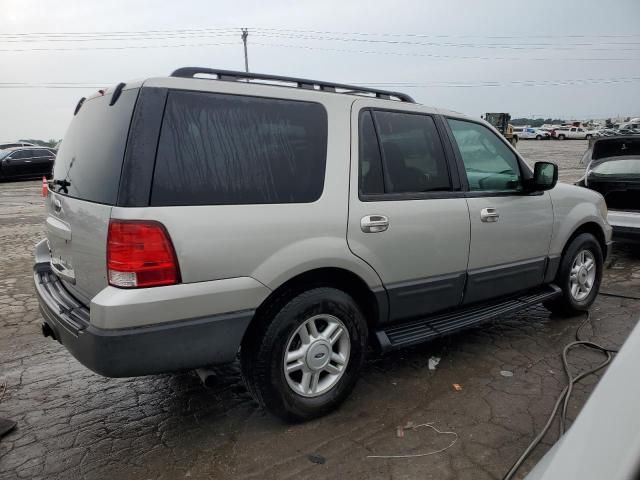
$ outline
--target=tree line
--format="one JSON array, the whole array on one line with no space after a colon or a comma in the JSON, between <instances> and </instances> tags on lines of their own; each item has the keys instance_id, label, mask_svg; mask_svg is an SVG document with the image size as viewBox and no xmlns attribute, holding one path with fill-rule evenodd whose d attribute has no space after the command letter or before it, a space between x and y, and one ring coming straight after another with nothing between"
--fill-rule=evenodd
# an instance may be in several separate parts
<instances>
[{"instance_id":1,"label":"tree line","mask_svg":"<svg viewBox=\"0 0 640 480\"><path fill-rule=\"evenodd\" d=\"M56 147L56 145L62 140L52 139L47 140L33 139L22 139L20 141L22 142L26 142L31 143L35 145L39 145L49 147Z\"/></svg>"}]
</instances>

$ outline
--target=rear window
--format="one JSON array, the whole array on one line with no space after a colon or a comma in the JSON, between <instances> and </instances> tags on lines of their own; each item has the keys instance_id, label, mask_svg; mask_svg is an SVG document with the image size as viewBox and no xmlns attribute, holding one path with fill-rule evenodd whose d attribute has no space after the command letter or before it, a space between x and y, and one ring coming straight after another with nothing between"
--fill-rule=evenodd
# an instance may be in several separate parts
<instances>
[{"instance_id":1,"label":"rear window","mask_svg":"<svg viewBox=\"0 0 640 480\"><path fill-rule=\"evenodd\" d=\"M54 181L52 188L57 192L88 201L112 205L116 203L121 170L130 122L139 89L124 90L114 106L109 106L111 94L87 100L72 121L65 135L55 160L53 172Z\"/></svg>"},{"instance_id":2,"label":"rear window","mask_svg":"<svg viewBox=\"0 0 640 480\"><path fill-rule=\"evenodd\" d=\"M160 136L152 189L151 204L155 206L293 203L313 202L321 196L324 183L327 143L327 115L324 107L317 103L209 93L173 91L169 93Z\"/></svg>"},{"instance_id":3,"label":"rear window","mask_svg":"<svg viewBox=\"0 0 640 480\"><path fill-rule=\"evenodd\" d=\"M595 143L593 147L592 159L595 160L604 158L624 156L640 156L640 137L638 138L613 138L600 140Z\"/></svg>"}]
</instances>

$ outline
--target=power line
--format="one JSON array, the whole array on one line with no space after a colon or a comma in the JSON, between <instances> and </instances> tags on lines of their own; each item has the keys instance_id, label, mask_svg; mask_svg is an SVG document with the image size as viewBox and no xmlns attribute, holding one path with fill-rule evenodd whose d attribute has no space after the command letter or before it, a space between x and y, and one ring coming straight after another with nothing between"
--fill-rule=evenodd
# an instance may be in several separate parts
<instances>
[{"instance_id":1,"label":"power line","mask_svg":"<svg viewBox=\"0 0 640 480\"><path fill-rule=\"evenodd\" d=\"M414 52L380 51L341 49L303 45L264 43L253 42L252 45L267 47L304 49L354 54L365 54L422 57L436 59L481 60L533 61L601 61L605 62L614 61L634 61L634 58L613 58L609 57L603 58L575 57L502 57L480 56L463 56L434 54ZM75 47L40 47L18 48L2 48L0 52L14 53L19 52L72 51L96 51L143 49L168 48L226 46L237 46L238 42L227 42L207 43L162 44L148 45L130 45Z\"/></svg>"},{"instance_id":2,"label":"power line","mask_svg":"<svg viewBox=\"0 0 640 480\"><path fill-rule=\"evenodd\" d=\"M236 37L238 33L228 33L215 33L195 35L176 34L174 35L153 35L117 37L113 36L103 37L99 36L93 37L72 37L66 38L62 37L42 38L16 38L4 39L0 36L0 43L21 43L70 42L94 42L107 41L111 42L124 41L138 41L155 40L178 39L192 39L205 38L228 37Z\"/></svg>"},{"instance_id":3,"label":"power line","mask_svg":"<svg viewBox=\"0 0 640 480\"><path fill-rule=\"evenodd\" d=\"M452 34L393 33L383 32L359 32L327 31L258 27L254 27L250 30L260 31L331 35L373 36L384 37L407 37L430 38L476 38L499 39L538 38L627 38L640 37L640 33L622 34L548 34L526 35L484 35L464 34L460 35ZM0 33L0 37L45 36L49 37L56 36L114 36L148 34L200 33L205 32L238 32L243 27L208 27L206 28L166 29L131 31L96 31L74 32L30 32Z\"/></svg>"},{"instance_id":4,"label":"power line","mask_svg":"<svg viewBox=\"0 0 640 480\"><path fill-rule=\"evenodd\" d=\"M626 45L640 45L640 42L596 42L568 43L564 42L559 45L552 43L512 43L508 44L500 43L463 43L421 42L405 40L386 40L366 38L332 37L297 34L292 34L267 32L258 30L254 35L269 38L279 38L303 40L352 42L434 47L461 48L475 48L521 50L575 50L585 46L594 51L611 51L612 49L626 51L635 51L639 48L622 48ZM0 42L7 43L69 42L135 41L178 39L193 39L235 36L237 34L230 30L199 33L195 32L185 33L147 34L123 36L116 34L88 36L60 36L47 38L27 37L0 37ZM612 48L590 48L595 46L608 46Z\"/></svg>"},{"instance_id":5,"label":"power line","mask_svg":"<svg viewBox=\"0 0 640 480\"><path fill-rule=\"evenodd\" d=\"M266 28L254 27L255 30L282 32L308 33L317 34L342 35L367 36L409 37L432 38L478 38L501 39L530 38L623 38L640 37L640 33L626 34L593 34L589 35L581 34L550 34L528 35L514 35L510 36L506 35L480 35L466 34L462 35L448 34L431 34L409 33L385 33L363 32L314 31L315 30L304 30L273 28Z\"/></svg>"},{"instance_id":6,"label":"power line","mask_svg":"<svg viewBox=\"0 0 640 480\"><path fill-rule=\"evenodd\" d=\"M572 47L588 47L598 45L607 45L616 46L615 50L632 51L637 51L637 48L619 48L618 45L640 45L640 42L622 42L618 43L612 42L606 43L564 43L559 46L551 43L527 44L488 44L466 43L451 43L429 42L402 40L386 40L365 38L331 37L327 37L308 35L293 35L274 33L275 34L257 32L253 35L269 38L281 38L307 40L351 42L382 44L457 48L503 49L516 50L576 50ZM596 51L611 51L611 49L605 48L589 48L589 50Z\"/></svg>"},{"instance_id":7,"label":"power line","mask_svg":"<svg viewBox=\"0 0 640 480\"><path fill-rule=\"evenodd\" d=\"M361 54L386 55L399 56L422 57L437 59L474 60L497 60L520 61L619 61L633 61L638 60L630 57L624 58L600 58L578 57L502 57L480 56L469 56L449 55L412 52L380 51L344 49L303 45L252 42L252 45L267 47L275 47L303 49L325 51L342 53Z\"/></svg>"},{"instance_id":8,"label":"power line","mask_svg":"<svg viewBox=\"0 0 640 480\"><path fill-rule=\"evenodd\" d=\"M552 80L525 80L501 81L484 81L470 82L448 81L419 83L409 82L348 82L348 83L361 86L419 88L424 88L428 87L435 88L441 87L448 88L476 88L512 86L525 87L558 86L565 86L595 84L626 83L640 82L640 77L622 77L620 78L598 78L576 79ZM84 83L80 82L37 83L21 82L0 82L0 89L5 88L69 88L78 89L103 88L108 85L113 85L117 82L92 83L88 82Z\"/></svg>"},{"instance_id":9,"label":"power line","mask_svg":"<svg viewBox=\"0 0 640 480\"><path fill-rule=\"evenodd\" d=\"M574 86L598 84L609 84L632 83L640 81L640 77L632 77L628 78L585 79L563 80L551 80L547 81L543 80L511 81L504 82L498 81L472 82L442 82L420 83L361 83L358 85L376 87L391 87L414 88L422 88L426 87L433 88L484 88L507 87L511 86L516 87L533 87L556 86Z\"/></svg>"},{"instance_id":10,"label":"power line","mask_svg":"<svg viewBox=\"0 0 640 480\"><path fill-rule=\"evenodd\" d=\"M219 43L202 43L180 44L143 45L131 45L113 46L69 47L35 47L16 49L0 49L0 52L15 52L38 51L81 51L104 50L117 50L140 49L167 48L198 47L221 46L226 46L231 45L238 46L238 42L223 42Z\"/></svg>"},{"instance_id":11,"label":"power line","mask_svg":"<svg viewBox=\"0 0 640 480\"><path fill-rule=\"evenodd\" d=\"M232 27L226 27L222 28L211 28L189 29L150 30L136 31L104 31L82 32L27 32L5 33L0 33L0 37L5 36L57 36L61 35L66 36L81 35L79 36L94 35L125 35L148 34L180 33L191 32L219 32L224 31L233 32L237 32L240 28Z\"/></svg>"}]
</instances>

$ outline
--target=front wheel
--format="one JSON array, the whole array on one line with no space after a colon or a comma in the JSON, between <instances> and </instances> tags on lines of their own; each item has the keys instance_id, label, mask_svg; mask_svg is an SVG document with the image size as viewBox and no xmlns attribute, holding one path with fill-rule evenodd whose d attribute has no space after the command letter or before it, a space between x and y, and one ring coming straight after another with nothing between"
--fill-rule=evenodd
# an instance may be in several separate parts
<instances>
[{"instance_id":1,"label":"front wheel","mask_svg":"<svg viewBox=\"0 0 640 480\"><path fill-rule=\"evenodd\" d=\"M558 135L557 139L558 138L560 140L565 140L565 135Z\"/></svg>"},{"instance_id":2,"label":"front wheel","mask_svg":"<svg viewBox=\"0 0 640 480\"><path fill-rule=\"evenodd\" d=\"M282 305L278 310L257 319L257 326L248 332L241 348L241 365L243 376L249 390L257 401L270 412L288 421L303 421L324 415L334 409L349 395L355 384L365 357L368 330L364 316L356 302L345 292L332 288L323 287L309 290L294 297Z\"/></svg>"},{"instance_id":3,"label":"front wheel","mask_svg":"<svg viewBox=\"0 0 640 480\"><path fill-rule=\"evenodd\" d=\"M536 140L541 140L542 138L542 136L540 135L536 135Z\"/></svg>"},{"instance_id":4,"label":"front wheel","mask_svg":"<svg viewBox=\"0 0 640 480\"><path fill-rule=\"evenodd\" d=\"M583 233L574 238L568 246L562 259L556 278L556 283L562 290L562 296L544 304L552 312L567 315L575 315L590 308L598 294L603 271L603 259L602 250L596 238L592 234Z\"/></svg>"}]
</instances>

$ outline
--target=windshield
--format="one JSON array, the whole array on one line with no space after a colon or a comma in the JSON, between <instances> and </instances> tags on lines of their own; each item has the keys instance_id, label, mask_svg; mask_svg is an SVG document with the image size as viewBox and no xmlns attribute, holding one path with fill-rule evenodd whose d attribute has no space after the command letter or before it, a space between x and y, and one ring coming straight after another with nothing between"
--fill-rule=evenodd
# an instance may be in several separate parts
<instances>
[{"instance_id":1,"label":"windshield","mask_svg":"<svg viewBox=\"0 0 640 480\"><path fill-rule=\"evenodd\" d=\"M606 161L596 164L590 171L590 175L607 176L640 176L640 158L631 158L629 159L619 159Z\"/></svg>"},{"instance_id":2,"label":"windshield","mask_svg":"<svg viewBox=\"0 0 640 480\"><path fill-rule=\"evenodd\" d=\"M13 150L0 150L0 159L1 159L9 155L12 151Z\"/></svg>"}]
</instances>

